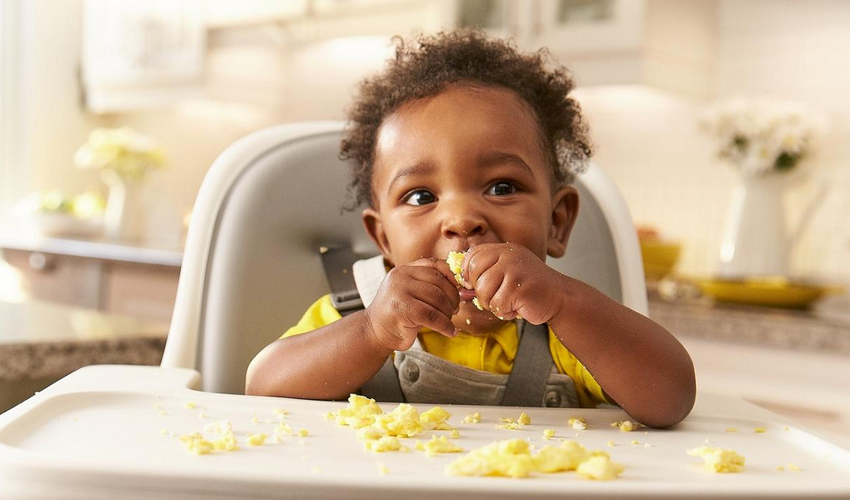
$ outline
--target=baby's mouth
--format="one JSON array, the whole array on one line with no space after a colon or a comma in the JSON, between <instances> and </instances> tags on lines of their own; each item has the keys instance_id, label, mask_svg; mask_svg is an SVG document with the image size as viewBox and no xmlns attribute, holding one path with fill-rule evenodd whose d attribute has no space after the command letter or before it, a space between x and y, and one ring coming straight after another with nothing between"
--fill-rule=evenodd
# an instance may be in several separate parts
<instances>
[{"instance_id":1,"label":"baby's mouth","mask_svg":"<svg viewBox=\"0 0 850 500\"><path fill-rule=\"evenodd\" d=\"M460 288L459 291L460 299L463 301L470 301L474 298L476 297L476 292L473 290L468 289L464 288Z\"/></svg>"}]
</instances>

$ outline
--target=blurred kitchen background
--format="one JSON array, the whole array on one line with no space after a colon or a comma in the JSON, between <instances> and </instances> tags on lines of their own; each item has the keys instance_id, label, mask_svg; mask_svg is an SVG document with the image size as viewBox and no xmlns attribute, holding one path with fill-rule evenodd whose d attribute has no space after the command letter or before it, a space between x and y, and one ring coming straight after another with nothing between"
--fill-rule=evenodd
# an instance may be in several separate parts
<instances>
[{"instance_id":1,"label":"blurred kitchen background","mask_svg":"<svg viewBox=\"0 0 850 500\"><path fill-rule=\"evenodd\" d=\"M596 151L594 161L617 182L641 231L650 286L650 314L680 337L694 355L703 389L735 390L750 399L837 435L850 436L850 409L836 394L850 382L850 314L844 289L850 281L850 109L850 2L839 0L421 0L0 0L0 252L0 325L0 380L35 382L0 391L9 401L81 364L107 362L157 363L172 308L187 226L200 183L215 157L238 138L269 125L307 120L342 119L359 80L379 69L392 53L391 37L477 25L496 36L513 37L522 49L548 48L556 60L572 69ZM723 270L719 259L732 212L743 218L733 199L745 176L718 157L719 143L706 129L706 116L717 104L733 98L791 103L808 114L817 127L784 186L779 230L755 243L788 255L778 268L752 270L761 282L716 282ZM77 153L95 129L136 131L130 137L158 155L144 179L130 184L124 208L135 212L132 232L105 222L108 198L119 188Z\"/></svg>"}]
</instances>

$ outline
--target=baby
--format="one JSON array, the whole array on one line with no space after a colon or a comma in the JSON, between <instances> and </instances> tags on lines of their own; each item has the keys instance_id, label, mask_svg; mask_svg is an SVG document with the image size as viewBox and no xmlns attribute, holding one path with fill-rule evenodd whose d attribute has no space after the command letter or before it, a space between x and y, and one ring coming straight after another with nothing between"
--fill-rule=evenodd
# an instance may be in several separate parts
<instances>
[{"instance_id":1,"label":"baby","mask_svg":"<svg viewBox=\"0 0 850 500\"><path fill-rule=\"evenodd\" d=\"M367 391L387 370L402 399L415 403L527 404L527 392L533 405L593 407L601 403L616 404L645 425L664 427L678 423L690 412L696 395L693 365L682 345L662 327L584 283L553 270L544 260L563 256L578 212L578 195L570 183L592 153L578 103L568 96L574 84L564 69L551 65L545 52L521 55L511 43L466 30L399 42L396 56L383 73L362 83L341 148L341 157L354 161L353 188L367 232L379 248L388 271L366 309L341 317L327 295L316 301L299 323L255 357L247 373L246 393L314 399L345 399L351 392ZM464 252L460 285L445 259L453 251ZM543 373L534 377L521 377L527 371Z\"/></svg>"}]
</instances>

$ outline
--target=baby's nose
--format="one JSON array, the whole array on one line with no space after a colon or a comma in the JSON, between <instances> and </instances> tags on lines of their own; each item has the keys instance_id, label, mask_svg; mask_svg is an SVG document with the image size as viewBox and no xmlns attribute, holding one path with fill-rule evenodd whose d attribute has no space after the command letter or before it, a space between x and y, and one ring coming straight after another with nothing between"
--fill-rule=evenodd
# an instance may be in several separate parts
<instances>
[{"instance_id":1,"label":"baby's nose","mask_svg":"<svg viewBox=\"0 0 850 500\"><path fill-rule=\"evenodd\" d=\"M474 236L479 236L486 233L487 229L487 225L486 220L480 210L474 205L462 203L453 203L444 207L444 212L442 220L442 232L445 237L450 238L457 238L455 237L468 238Z\"/></svg>"}]
</instances>

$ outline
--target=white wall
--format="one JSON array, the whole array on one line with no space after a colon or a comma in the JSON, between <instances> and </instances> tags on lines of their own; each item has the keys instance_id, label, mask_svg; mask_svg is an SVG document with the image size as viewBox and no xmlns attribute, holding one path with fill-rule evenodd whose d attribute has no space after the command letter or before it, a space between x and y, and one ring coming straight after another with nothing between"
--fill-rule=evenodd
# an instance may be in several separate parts
<instances>
[{"instance_id":1,"label":"white wall","mask_svg":"<svg viewBox=\"0 0 850 500\"><path fill-rule=\"evenodd\" d=\"M850 194L850 95L846 90L850 75L850 2L838 0L814 0L803 3L792 0L724 0L719 3L716 96L722 98L737 95L763 95L802 102L828 115L830 130L819 146L810 180L791 189L788 198L788 219L793 226L816 191L816 182L827 182L830 190L792 255L791 271L798 274L850 280ZM596 159L618 182L637 222L657 226L666 236L685 242L680 270L693 275L715 272L723 224L736 177L730 169L713 158L713 144L696 129L699 116L709 103L695 102L641 88L583 89L579 94L597 145Z\"/></svg>"},{"instance_id":2,"label":"white wall","mask_svg":"<svg viewBox=\"0 0 850 500\"><path fill-rule=\"evenodd\" d=\"M80 55L80 38L82 2L77 0L55 2L50 0L29 0L22 2L22 22L20 27L23 39L21 93L22 130L20 134L23 165L29 166L26 190L42 190L60 187L70 192L83 191L91 186L97 186L99 179L95 173L80 171L74 167L71 160L75 151L84 141L90 129L103 121L89 115L82 109L79 84L77 78Z\"/></svg>"}]
</instances>

